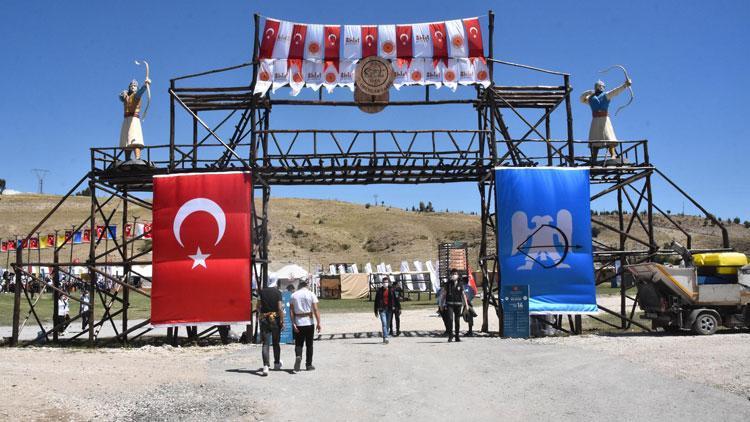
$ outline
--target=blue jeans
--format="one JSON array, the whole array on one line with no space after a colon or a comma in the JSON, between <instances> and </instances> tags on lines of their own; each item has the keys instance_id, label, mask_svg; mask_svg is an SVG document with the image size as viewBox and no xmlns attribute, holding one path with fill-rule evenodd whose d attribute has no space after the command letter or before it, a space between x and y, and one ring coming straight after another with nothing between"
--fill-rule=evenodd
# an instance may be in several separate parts
<instances>
[{"instance_id":1,"label":"blue jeans","mask_svg":"<svg viewBox=\"0 0 750 422\"><path fill-rule=\"evenodd\" d=\"M388 334L392 311L388 310L380 310L379 315L382 327L383 338L386 339L388 338Z\"/></svg>"}]
</instances>

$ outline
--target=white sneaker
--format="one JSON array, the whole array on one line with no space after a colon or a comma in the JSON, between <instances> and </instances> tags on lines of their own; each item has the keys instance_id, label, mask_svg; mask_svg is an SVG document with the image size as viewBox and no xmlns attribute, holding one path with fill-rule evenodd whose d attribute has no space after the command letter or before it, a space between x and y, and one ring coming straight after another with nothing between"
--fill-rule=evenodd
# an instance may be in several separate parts
<instances>
[{"instance_id":1,"label":"white sneaker","mask_svg":"<svg viewBox=\"0 0 750 422\"><path fill-rule=\"evenodd\" d=\"M268 376L269 372L269 367L267 366L263 366L262 373L263 376Z\"/></svg>"}]
</instances>

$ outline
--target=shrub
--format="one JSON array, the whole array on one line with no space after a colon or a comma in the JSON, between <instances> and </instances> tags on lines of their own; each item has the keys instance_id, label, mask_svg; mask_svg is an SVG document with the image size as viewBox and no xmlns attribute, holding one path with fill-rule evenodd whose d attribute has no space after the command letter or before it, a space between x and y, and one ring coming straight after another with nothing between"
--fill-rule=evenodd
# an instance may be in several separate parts
<instances>
[{"instance_id":1,"label":"shrub","mask_svg":"<svg viewBox=\"0 0 750 422\"><path fill-rule=\"evenodd\" d=\"M366 209L368 209L372 206L368 203L366 203L365 206Z\"/></svg>"}]
</instances>

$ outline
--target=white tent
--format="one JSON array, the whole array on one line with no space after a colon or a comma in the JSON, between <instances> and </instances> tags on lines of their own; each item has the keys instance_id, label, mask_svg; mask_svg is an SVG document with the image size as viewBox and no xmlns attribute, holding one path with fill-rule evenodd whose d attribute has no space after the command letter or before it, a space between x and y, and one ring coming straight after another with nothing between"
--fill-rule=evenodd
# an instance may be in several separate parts
<instances>
[{"instance_id":1,"label":"white tent","mask_svg":"<svg viewBox=\"0 0 750 422\"><path fill-rule=\"evenodd\" d=\"M274 272L278 279L308 279L309 273L305 269L298 265L294 264L289 264Z\"/></svg>"}]
</instances>

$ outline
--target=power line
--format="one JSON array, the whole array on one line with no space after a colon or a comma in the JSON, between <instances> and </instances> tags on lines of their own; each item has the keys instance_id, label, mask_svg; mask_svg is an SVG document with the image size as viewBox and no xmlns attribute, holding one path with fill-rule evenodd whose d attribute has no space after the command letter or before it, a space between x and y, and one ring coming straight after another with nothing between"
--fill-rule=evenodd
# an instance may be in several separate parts
<instances>
[{"instance_id":1,"label":"power line","mask_svg":"<svg viewBox=\"0 0 750 422\"><path fill-rule=\"evenodd\" d=\"M36 176L38 180L38 192L39 194L43 194L44 179L49 172L49 170L45 169L40 169L36 168L31 170Z\"/></svg>"}]
</instances>

